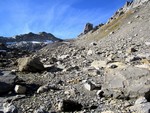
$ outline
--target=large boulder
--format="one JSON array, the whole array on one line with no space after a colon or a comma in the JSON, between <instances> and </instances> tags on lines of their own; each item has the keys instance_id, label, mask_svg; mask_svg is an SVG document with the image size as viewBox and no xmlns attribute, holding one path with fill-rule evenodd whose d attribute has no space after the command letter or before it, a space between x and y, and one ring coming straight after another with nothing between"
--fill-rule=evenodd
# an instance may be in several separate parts
<instances>
[{"instance_id":1,"label":"large boulder","mask_svg":"<svg viewBox=\"0 0 150 113\"><path fill-rule=\"evenodd\" d=\"M146 93L150 91L150 87L149 80L150 82L149 74L150 76L150 71L146 69L138 68L130 66L129 66L122 69L120 69L108 70L105 77L105 82L103 86L104 91L106 96L112 96L112 95L116 98L124 98L128 97L133 98L140 96L144 96Z\"/></svg>"},{"instance_id":2,"label":"large boulder","mask_svg":"<svg viewBox=\"0 0 150 113\"><path fill-rule=\"evenodd\" d=\"M32 57L27 57L18 59L19 72L20 71L21 71L24 72L22 71L27 72L40 72L44 70L44 67L42 63L41 63L39 58L34 56Z\"/></svg>"},{"instance_id":3,"label":"large boulder","mask_svg":"<svg viewBox=\"0 0 150 113\"><path fill-rule=\"evenodd\" d=\"M0 94L3 94L8 92L14 89L12 88L14 87L16 78L17 78L16 75L15 75L11 73L5 73L7 74L0 75Z\"/></svg>"}]
</instances>

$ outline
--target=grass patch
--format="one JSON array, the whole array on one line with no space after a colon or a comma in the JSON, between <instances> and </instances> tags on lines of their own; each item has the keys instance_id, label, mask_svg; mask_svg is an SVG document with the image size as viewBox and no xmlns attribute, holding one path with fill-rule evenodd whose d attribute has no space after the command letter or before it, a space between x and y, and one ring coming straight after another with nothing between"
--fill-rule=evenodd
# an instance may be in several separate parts
<instances>
[{"instance_id":1,"label":"grass patch","mask_svg":"<svg viewBox=\"0 0 150 113\"><path fill-rule=\"evenodd\" d=\"M93 41L91 40L96 40L97 41L109 35L110 33L118 30L122 24L123 20L130 16L132 13L132 11L129 11L119 17L115 19L109 23L103 26L98 30L94 32L88 36L87 35L87 39ZM98 32L97 34L95 33Z\"/></svg>"}]
</instances>

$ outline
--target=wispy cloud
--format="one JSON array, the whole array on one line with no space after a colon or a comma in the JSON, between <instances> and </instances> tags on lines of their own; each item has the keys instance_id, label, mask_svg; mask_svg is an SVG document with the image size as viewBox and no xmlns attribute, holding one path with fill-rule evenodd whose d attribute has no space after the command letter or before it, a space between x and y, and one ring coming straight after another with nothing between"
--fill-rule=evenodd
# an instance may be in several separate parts
<instances>
[{"instance_id":1,"label":"wispy cloud","mask_svg":"<svg viewBox=\"0 0 150 113\"><path fill-rule=\"evenodd\" d=\"M0 30L0 35L12 35L31 32L36 32L45 31L50 32L57 36L57 37L64 38L70 38L75 37L80 33L81 33L85 23L90 22L94 24L99 24L97 23L105 22L108 17L115 11L112 10L104 13L104 12L101 8L91 9L78 9L73 7L72 5L80 1L81 0L67 0L69 1L63 0L62 1L58 0L53 1L51 0L44 0L46 1L38 0L34 1L28 0L5 0L7 1L1 3L0 8L0 15L4 16L0 22L1 26L4 30ZM2 13L1 9L2 10L4 11Z\"/></svg>"}]
</instances>

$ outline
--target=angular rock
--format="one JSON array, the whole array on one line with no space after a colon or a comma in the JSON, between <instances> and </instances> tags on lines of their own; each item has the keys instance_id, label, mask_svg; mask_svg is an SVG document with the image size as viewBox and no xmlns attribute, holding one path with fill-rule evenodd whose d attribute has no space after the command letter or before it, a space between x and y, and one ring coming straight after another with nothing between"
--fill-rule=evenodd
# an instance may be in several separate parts
<instances>
[{"instance_id":1,"label":"angular rock","mask_svg":"<svg viewBox=\"0 0 150 113\"><path fill-rule=\"evenodd\" d=\"M4 103L3 106L3 112L6 113L18 113L18 111L16 107L17 106L12 105L14 104L8 103Z\"/></svg>"},{"instance_id":2,"label":"angular rock","mask_svg":"<svg viewBox=\"0 0 150 113\"><path fill-rule=\"evenodd\" d=\"M93 51L92 50L88 50L87 55L92 55L93 53Z\"/></svg>"},{"instance_id":3,"label":"angular rock","mask_svg":"<svg viewBox=\"0 0 150 113\"><path fill-rule=\"evenodd\" d=\"M37 57L25 57L27 58L22 58L18 59L19 72L20 71L31 72L39 72L44 70L44 67L42 63L41 63L39 58Z\"/></svg>"},{"instance_id":4,"label":"angular rock","mask_svg":"<svg viewBox=\"0 0 150 113\"><path fill-rule=\"evenodd\" d=\"M94 90L95 89L95 85L91 83L85 83L84 86L84 88L90 91Z\"/></svg>"},{"instance_id":5,"label":"angular rock","mask_svg":"<svg viewBox=\"0 0 150 113\"><path fill-rule=\"evenodd\" d=\"M37 93L43 93L51 89L54 90L59 90L59 88L58 88L54 85L47 84L45 85L44 85L38 88Z\"/></svg>"},{"instance_id":6,"label":"angular rock","mask_svg":"<svg viewBox=\"0 0 150 113\"><path fill-rule=\"evenodd\" d=\"M84 87L85 89L90 91L95 90L100 90L101 88L102 87L96 84L92 81L87 81L84 83Z\"/></svg>"},{"instance_id":7,"label":"angular rock","mask_svg":"<svg viewBox=\"0 0 150 113\"><path fill-rule=\"evenodd\" d=\"M13 90L13 89L15 82L16 78L17 80L17 76L13 74L9 73L8 73L6 74L5 74L1 76L0 77L0 94L6 93L12 90Z\"/></svg>"},{"instance_id":8,"label":"angular rock","mask_svg":"<svg viewBox=\"0 0 150 113\"><path fill-rule=\"evenodd\" d=\"M44 108L45 107L41 107L36 110L34 110L34 113L49 113L45 111Z\"/></svg>"},{"instance_id":9,"label":"angular rock","mask_svg":"<svg viewBox=\"0 0 150 113\"><path fill-rule=\"evenodd\" d=\"M48 91L49 87L48 89L48 85L44 85L44 86L39 87L37 91L37 93L42 93Z\"/></svg>"},{"instance_id":10,"label":"angular rock","mask_svg":"<svg viewBox=\"0 0 150 113\"><path fill-rule=\"evenodd\" d=\"M150 102L146 102L148 101L144 98L146 97L139 97L141 98L137 99L134 105L135 106L130 107L130 109L132 112L143 113L149 113L150 111Z\"/></svg>"},{"instance_id":11,"label":"angular rock","mask_svg":"<svg viewBox=\"0 0 150 113\"><path fill-rule=\"evenodd\" d=\"M19 94L25 94L26 92L26 87L20 85L16 85L15 88L15 92Z\"/></svg>"},{"instance_id":12,"label":"angular rock","mask_svg":"<svg viewBox=\"0 0 150 113\"><path fill-rule=\"evenodd\" d=\"M135 105L140 104L147 103L147 101L145 97L141 97L139 98L135 101Z\"/></svg>"},{"instance_id":13,"label":"angular rock","mask_svg":"<svg viewBox=\"0 0 150 113\"><path fill-rule=\"evenodd\" d=\"M148 84L149 82L149 77L150 71L145 69L135 68L137 67L128 66L130 67L127 67L123 69L117 69L111 70L107 70L107 74L105 76L105 82L103 86L101 86L105 89L108 89L106 90L114 95L119 95L117 96L124 94L126 94L123 96L130 96L130 98L134 97L134 98L139 96L146 95L144 94L150 90L150 85Z\"/></svg>"}]
</instances>

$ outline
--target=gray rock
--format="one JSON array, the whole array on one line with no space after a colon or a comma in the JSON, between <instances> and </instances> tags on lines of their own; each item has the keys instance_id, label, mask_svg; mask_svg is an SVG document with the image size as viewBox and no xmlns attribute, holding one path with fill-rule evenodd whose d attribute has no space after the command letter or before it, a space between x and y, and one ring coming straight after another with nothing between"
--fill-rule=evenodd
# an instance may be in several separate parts
<instances>
[{"instance_id":1,"label":"gray rock","mask_svg":"<svg viewBox=\"0 0 150 113\"><path fill-rule=\"evenodd\" d=\"M33 57L29 57L23 58L18 59L19 72L20 71L33 72L37 72L45 70L44 69L44 67L42 63L41 63L39 58L34 56Z\"/></svg>"},{"instance_id":2,"label":"gray rock","mask_svg":"<svg viewBox=\"0 0 150 113\"><path fill-rule=\"evenodd\" d=\"M49 88L48 85L44 85L44 86L39 87L37 91L37 93L42 93L48 91Z\"/></svg>"},{"instance_id":3,"label":"gray rock","mask_svg":"<svg viewBox=\"0 0 150 113\"><path fill-rule=\"evenodd\" d=\"M1 76L0 77L0 94L6 93L12 90L13 90L14 85L15 83L16 77L17 79L16 75L10 73L6 73L8 74L5 74Z\"/></svg>"},{"instance_id":4,"label":"gray rock","mask_svg":"<svg viewBox=\"0 0 150 113\"><path fill-rule=\"evenodd\" d=\"M85 80L84 87L85 89L90 91L95 90L100 90L101 88L101 86L96 84L95 82L87 80L86 82Z\"/></svg>"},{"instance_id":5,"label":"gray rock","mask_svg":"<svg viewBox=\"0 0 150 113\"><path fill-rule=\"evenodd\" d=\"M135 105L140 104L147 103L147 101L145 97L141 97L139 98L135 101Z\"/></svg>"},{"instance_id":6,"label":"gray rock","mask_svg":"<svg viewBox=\"0 0 150 113\"><path fill-rule=\"evenodd\" d=\"M93 84L90 82L84 84L84 88L90 91L94 90L95 88L95 84Z\"/></svg>"},{"instance_id":7,"label":"gray rock","mask_svg":"<svg viewBox=\"0 0 150 113\"><path fill-rule=\"evenodd\" d=\"M16 85L15 88L15 92L19 94L25 94L26 92L26 87L20 85Z\"/></svg>"},{"instance_id":8,"label":"gray rock","mask_svg":"<svg viewBox=\"0 0 150 113\"><path fill-rule=\"evenodd\" d=\"M139 97L141 98L137 99L134 105L135 106L130 107L131 111L137 112L140 113L149 113L150 111L150 102L146 102L148 101L144 98L146 97Z\"/></svg>"},{"instance_id":9,"label":"gray rock","mask_svg":"<svg viewBox=\"0 0 150 113\"><path fill-rule=\"evenodd\" d=\"M38 88L37 93L43 93L51 89L52 90L58 90L60 89L55 86L57 85L53 85L48 84L44 85Z\"/></svg>"},{"instance_id":10,"label":"gray rock","mask_svg":"<svg viewBox=\"0 0 150 113\"><path fill-rule=\"evenodd\" d=\"M87 55L89 56L93 54L93 51L92 50L88 50Z\"/></svg>"},{"instance_id":11,"label":"gray rock","mask_svg":"<svg viewBox=\"0 0 150 113\"><path fill-rule=\"evenodd\" d=\"M49 113L45 111L43 106L38 109L33 112L35 113Z\"/></svg>"},{"instance_id":12,"label":"gray rock","mask_svg":"<svg viewBox=\"0 0 150 113\"><path fill-rule=\"evenodd\" d=\"M6 113L18 113L18 111L16 107L17 106L12 105L14 104L8 103L4 103L3 106L3 112Z\"/></svg>"},{"instance_id":13,"label":"gray rock","mask_svg":"<svg viewBox=\"0 0 150 113\"><path fill-rule=\"evenodd\" d=\"M119 69L109 70L105 76L105 82L103 86L102 87L107 93L107 90L110 94L110 92L114 95L120 95L125 94L125 96L130 95L130 98L139 96L143 95L144 96L146 92L148 92L150 89L150 85L146 83L149 81L149 77L150 71L145 69L135 68L137 67L128 66L130 67L127 67L123 69Z\"/></svg>"}]
</instances>

